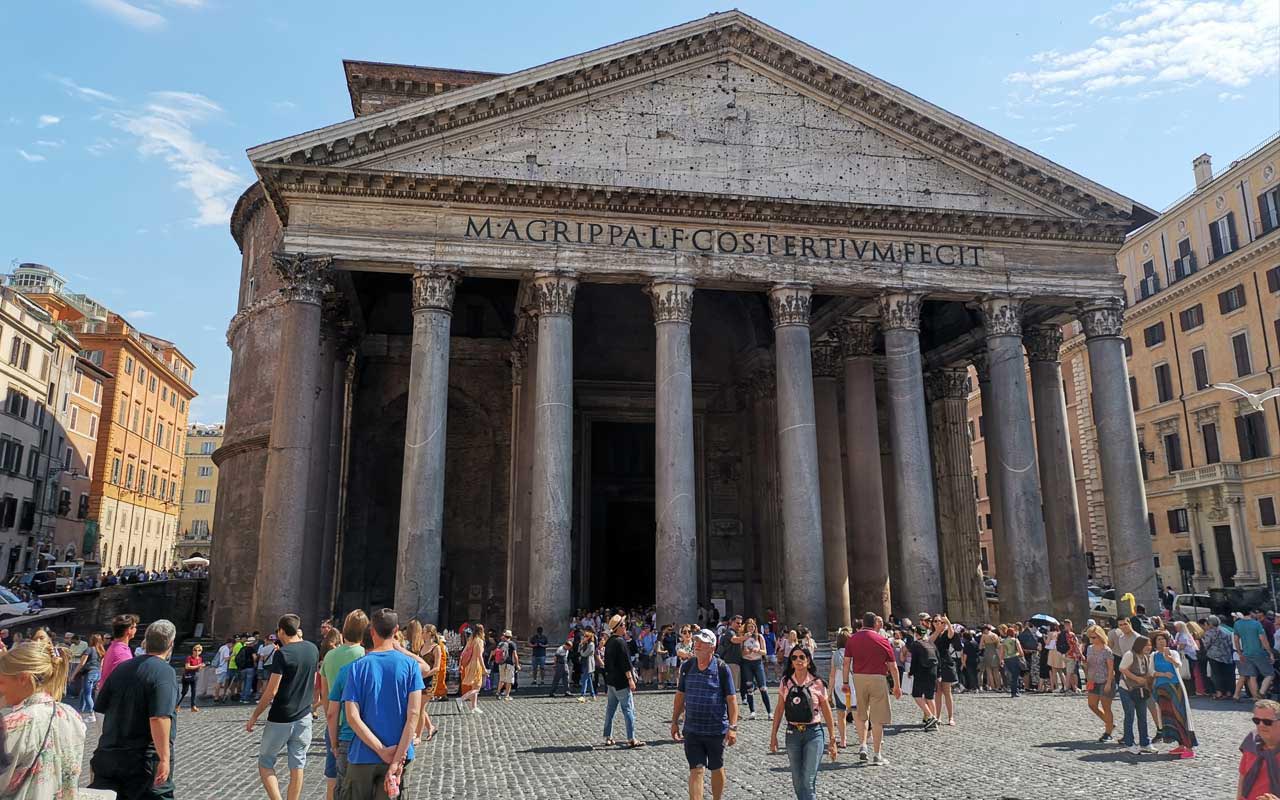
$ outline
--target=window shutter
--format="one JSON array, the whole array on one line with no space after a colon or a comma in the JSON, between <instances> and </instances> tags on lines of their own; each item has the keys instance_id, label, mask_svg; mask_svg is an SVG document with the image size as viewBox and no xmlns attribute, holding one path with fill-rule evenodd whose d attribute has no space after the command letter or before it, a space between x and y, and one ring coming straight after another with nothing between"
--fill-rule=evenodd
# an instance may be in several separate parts
<instances>
[{"instance_id":1,"label":"window shutter","mask_svg":"<svg viewBox=\"0 0 1280 800\"><path fill-rule=\"evenodd\" d=\"M1228 212L1226 218L1229 235L1229 252L1235 251L1239 247L1234 218L1234 212Z\"/></svg>"},{"instance_id":2,"label":"window shutter","mask_svg":"<svg viewBox=\"0 0 1280 800\"><path fill-rule=\"evenodd\" d=\"M1219 448L1216 428L1216 424L1211 423L1203 426L1202 431L1204 441L1206 456L1206 463L1212 464L1219 463L1220 459Z\"/></svg>"},{"instance_id":3,"label":"window shutter","mask_svg":"<svg viewBox=\"0 0 1280 800\"><path fill-rule=\"evenodd\" d=\"M1211 244L1211 250L1214 259L1220 258L1224 254L1223 243L1220 238L1219 227L1216 222L1209 225L1209 229Z\"/></svg>"},{"instance_id":4,"label":"window shutter","mask_svg":"<svg viewBox=\"0 0 1280 800\"><path fill-rule=\"evenodd\" d=\"M1238 444L1241 461L1251 460L1253 457L1251 445L1248 435L1247 424L1243 416L1238 416L1234 418L1238 440Z\"/></svg>"},{"instance_id":5,"label":"window shutter","mask_svg":"<svg viewBox=\"0 0 1280 800\"><path fill-rule=\"evenodd\" d=\"M1257 196L1257 203L1263 234L1268 233L1275 227L1272 222L1273 211L1270 207L1270 199L1267 193L1265 192Z\"/></svg>"},{"instance_id":6,"label":"window shutter","mask_svg":"<svg viewBox=\"0 0 1280 800\"><path fill-rule=\"evenodd\" d=\"M1179 532L1177 509L1171 509L1167 511L1167 519L1170 531L1175 532Z\"/></svg>"}]
</instances>

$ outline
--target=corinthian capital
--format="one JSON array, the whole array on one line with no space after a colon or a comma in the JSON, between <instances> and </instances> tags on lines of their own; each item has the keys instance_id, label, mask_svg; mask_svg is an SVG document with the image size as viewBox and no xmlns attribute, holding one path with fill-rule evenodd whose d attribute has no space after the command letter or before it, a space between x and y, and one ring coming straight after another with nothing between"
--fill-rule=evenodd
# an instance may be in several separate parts
<instances>
[{"instance_id":1,"label":"corinthian capital","mask_svg":"<svg viewBox=\"0 0 1280 800\"><path fill-rule=\"evenodd\" d=\"M842 357L846 359L869 357L873 356L875 338L877 326L875 320L863 317L844 317L838 321L834 327L834 331L840 347Z\"/></svg>"},{"instance_id":2,"label":"corinthian capital","mask_svg":"<svg viewBox=\"0 0 1280 800\"><path fill-rule=\"evenodd\" d=\"M1024 301L1019 297L1006 296L990 296L983 299L980 304L986 337L1007 336L1022 336L1022 321Z\"/></svg>"},{"instance_id":3,"label":"corinthian capital","mask_svg":"<svg viewBox=\"0 0 1280 800\"><path fill-rule=\"evenodd\" d=\"M925 389L929 401L948 399L966 399L970 390L970 383L967 369L958 369L952 368L935 370L925 374Z\"/></svg>"},{"instance_id":4,"label":"corinthian capital","mask_svg":"<svg viewBox=\"0 0 1280 800\"><path fill-rule=\"evenodd\" d=\"M970 355L970 362L974 367L978 378L979 384L988 383L990 379L989 366L989 351L984 347L974 350Z\"/></svg>"},{"instance_id":5,"label":"corinthian capital","mask_svg":"<svg viewBox=\"0 0 1280 800\"><path fill-rule=\"evenodd\" d=\"M413 311L441 311L451 313L457 286L461 279L461 272L454 268L435 265L418 265L412 277L412 299L411 303Z\"/></svg>"},{"instance_id":6,"label":"corinthian capital","mask_svg":"<svg viewBox=\"0 0 1280 800\"><path fill-rule=\"evenodd\" d=\"M1118 298L1110 298L1084 305L1078 312L1078 317L1082 324L1087 339L1121 336L1123 331L1124 312L1123 301Z\"/></svg>"},{"instance_id":7,"label":"corinthian capital","mask_svg":"<svg viewBox=\"0 0 1280 800\"><path fill-rule=\"evenodd\" d=\"M328 282L329 272L333 259L332 255L320 255L301 253L280 252L272 254L272 265L282 280L281 294L284 300L310 303L319 305L325 288Z\"/></svg>"},{"instance_id":8,"label":"corinthian capital","mask_svg":"<svg viewBox=\"0 0 1280 800\"><path fill-rule=\"evenodd\" d=\"M826 339L813 343L812 348L812 369L814 378L838 378L842 373L842 361L839 348L835 342Z\"/></svg>"},{"instance_id":9,"label":"corinthian capital","mask_svg":"<svg viewBox=\"0 0 1280 800\"><path fill-rule=\"evenodd\" d=\"M810 319L812 289L809 285L797 283L786 283L773 286L769 293L769 301L775 328L792 325L809 325Z\"/></svg>"},{"instance_id":10,"label":"corinthian capital","mask_svg":"<svg viewBox=\"0 0 1280 800\"><path fill-rule=\"evenodd\" d=\"M694 286L692 281L679 278L662 278L654 281L646 290L651 300L655 323L674 322L691 323Z\"/></svg>"},{"instance_id":11,"label":"corinthian capital","mask_svg":"<svg viewBox=\"0 0 1280 800\"><path fill-rule=\"evenodd\" d=\"M1063 333L1058 325L1038 325L1027 328L1024 332L1024 344L1030 362L1060 362L1060 349L1063 342Z\"/></svg>"},{"instance_id":12,"label":"corinthian capital","mask_svg":"<svg viewBox=\"0 0 1280 800\"><path fill-rule=\"evenodd\" d=\"M878 299L880 311L880 325L885 330L907 330L919 332L920 326L920 314L923 295L919 293L909 292L902 293L888 293L880 295Z\"/></svg>"},{"instance_id":13,"label":"corinthian capital","mask_svg":"<svg viewBox=\"0 0 1280 800\"><path fill-rule=\"evenodd\" d=\"M578 280L572 272L548 272L536 274L531 285L530 300L534 311L539 315L551 315L572 316Z\"/></svg>"}]
</instances>

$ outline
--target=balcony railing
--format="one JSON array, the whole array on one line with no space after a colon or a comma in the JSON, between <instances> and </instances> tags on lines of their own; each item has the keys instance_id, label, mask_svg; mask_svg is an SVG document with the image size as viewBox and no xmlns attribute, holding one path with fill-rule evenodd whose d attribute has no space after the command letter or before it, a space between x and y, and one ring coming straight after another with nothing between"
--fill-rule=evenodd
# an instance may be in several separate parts
<instances>
[{"instance_id":1,"label":"balcony railing","mask_svg":"<svg viewBox=\"0 0 1280 800\"><path fill-rule=\"evenodd\" d=\"M1175 473L1175 488L1192 488L1212 485L1229 482L1237 482L1241 480L1240 463L1220 463L1187 470L1183 470Z\"/></svg>"}]
</instances>

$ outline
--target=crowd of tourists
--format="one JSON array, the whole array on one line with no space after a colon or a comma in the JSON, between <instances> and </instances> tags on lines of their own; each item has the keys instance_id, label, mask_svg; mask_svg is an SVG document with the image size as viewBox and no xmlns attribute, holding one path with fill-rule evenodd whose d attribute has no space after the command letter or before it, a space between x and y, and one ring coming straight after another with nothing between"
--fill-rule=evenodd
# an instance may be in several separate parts
<instances>
[{"instance_id":1,"label":"crowd of tourists","mask_svg":"<svg viewBox=\"0 0 1280 800\"><path fill-rule=\"evenodd\" d=\"M684 746L690 798L700 799L709 774L712 797L720 798L726 782L726 749L736 745L739 722L756 718L757 704L770 721L769 750L786 750L795 797L815 798L819 763L847 748L869 767L886 766L884 727L893 721L891 697L910 696L921 714L920 729L930 733L959 724L959 696L972 692L1083 694L1102 727L1099 742L1115 742L1136 755L1155 753L1159 743L1180 759L1194 758L1197 741L1189 700L1195 694L1254 702L1254 730L1241 746L1239 797L1257 798L1280 786L1280 704L1269 698L1280 645L1271 613L1187 623L1147 616L1141 607L1107 628L1088 619L1079 634L1070 620L1043 619L966 628L937 613L893 620L869 612L821 644L802 625L783 626L770 608L758 620L703 611L696 620L678 625L659 622L652 608L578 613L564 630L530 635L527 666L511 630L491 633L480 623L463 623L455 633L413 620L402 626L394 610L352 611L338 624L322 622L318 644L306 640L297 615L281 616L274 632L231 635L208 660L198 644L179 664L171 663L176 629L165 619L150 623L137 647L138 617L120 614L105 634L56 636L42 627L23 634L0 629L0 736L0 785L16 798L58 798L79 781L87 725L101 724L89 786L114 791L119 798L172 797L172 755L178 709L188 696L195 714L198 675L211 666L214 702L254 704L244 729L261 731L257 765L262 787L271 800L299 797L315 722L322 719L328 797L355 800L396 797L410 778L416 750L437 735L428 704L452 699L467 713L481 714L480 694L510 703L523 674L534 689L587 702L604 698L603 747L646 747L636 733L635 693L642 687L674 688L670 736ZM287 789L278 784L276 765L283 756L288 772Z\"/></svg>"}]
</instances>

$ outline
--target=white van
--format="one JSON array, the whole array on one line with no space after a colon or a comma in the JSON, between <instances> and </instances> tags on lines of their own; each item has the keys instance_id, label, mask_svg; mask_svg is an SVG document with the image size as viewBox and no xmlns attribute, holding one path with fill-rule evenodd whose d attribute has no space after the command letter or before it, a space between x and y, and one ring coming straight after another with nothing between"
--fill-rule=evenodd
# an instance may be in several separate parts
<instances>
[{"instance_id":1,"label":"white van","mask_svg":"<svg viewBox=\"0 0 1280 800\"><path fill-rule=\"evenodd\" d=\"M1181 621L1196 620L1208 617L1212 612L1210 606L1210 596L1201 594L1178 594L1175 598L1171 613L1172 619Z\"/></svg>"}]
</instances>

